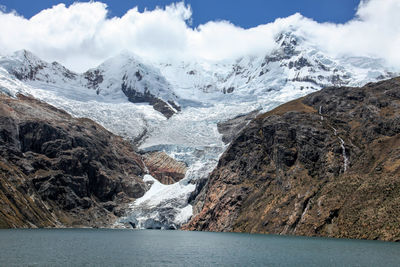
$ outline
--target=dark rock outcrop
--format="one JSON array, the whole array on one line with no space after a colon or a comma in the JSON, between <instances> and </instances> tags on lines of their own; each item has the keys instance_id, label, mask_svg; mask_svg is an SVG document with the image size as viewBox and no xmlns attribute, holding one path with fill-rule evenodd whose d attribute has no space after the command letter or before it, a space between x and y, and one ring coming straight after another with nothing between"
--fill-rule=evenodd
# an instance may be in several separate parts
<instances>
[{"instance_id":1,"label":"dark rock outcrop","mask_svg":"<svg viewBox=\"0 0 400 267\"><path fill-rule=\"evenodd\" d=\"M400 77L389 80L367 85L361 88L327 88L303 98L285 104L256 118L237 135L221 158L217 167L211 174L208 184L204 189L206 195L204 204L199 214L183 228L193 230L248 232L373 239L400 241Z\"/></svg>"},{"instance_id":2,"label":"dark rock outcrop","mask_svg":"<svg viewBox=\"0 0 400 267\"><path fill-rule=\"evenodd\" d=\"M83 74L85 79L87 80L87 84L88 88L92 89L96 89L96 93L98 94L100 93L99 88L98 86L104 81L104 77L100 70L96 69L92 70L90 70L86 72Z\"/></svg>"},{"instance_id":3,"label":"dark rock outcrop","mask_svg":"<svg viewBox=\"0 0 400 267\"><path fill-rule=\"evenodd\" d=\"M217 124L218 130L222 135L222 141L226 144L230 143L236 135L239 132L253 119L259 114L260 110L256 110L246 114L240 115L232 119L226 121L220 122Z\"/></svg>"},{"instance_id":4,"label":"dark rock outcrop","mask_svg":"<svg viewBox=\"0 0 400 267\"><path fill-rule=\"evenodd\" d=\"M130 144L89 119L76 119L66 113L40 101L20 95L18 100L0 95L0 227L71 227L80 226L97 227L110 226L121 213L123 206L144 194L147 188L141 177L146 173L141 156L135 152Z\"/></svg>"},{"instance_id":5,"label":"dark rock outcrop","mask_svg":"<svg viewBox=\"0 0 400 267\"><path fill-rule=\"evenodd\" d=\"M149 90L147 90L144 92L139 92L135 89L126 84L125 81L127 78L125 75L123 78L123 82L121 86L123 93L127 96L129 101L133 103L141 103L146 102L150 104L157 111L161 113L168 119L181 110L180 106L179 106L173 101L165 101L151 94ZM141 80L141 75L139 78L136 74L137 79Z\"/></svg>"}]
</instances>

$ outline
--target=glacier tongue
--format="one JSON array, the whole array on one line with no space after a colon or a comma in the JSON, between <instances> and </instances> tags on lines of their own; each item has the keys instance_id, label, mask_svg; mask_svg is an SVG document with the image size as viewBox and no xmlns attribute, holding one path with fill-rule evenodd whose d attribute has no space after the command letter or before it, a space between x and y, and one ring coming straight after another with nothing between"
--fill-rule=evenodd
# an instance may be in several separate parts
<instances>
[{"instance_id":1,"label":"glacier tongue","mask_svg":"<svg viewBox=\"0 0 400 267\"><path fill-rule=\"evenodd\" d=\"M149 175L145 175L144 180L151 186L149 191L147 191L143 197L138 199L130 205L126 212L127 216L121 219L115 226L122 227L128 223L139 229L177 229L191 218L193 213L192 206L189 202L193 192L196 188L196 182L207 178L210 172L214 169L218 162L218 159L224 149L222 146L202 147L191 147L175 145L160 145L145 149L148 151L163 151L177 160L185 162L189 167L184 178L180 181L171 185L164 185Z\"/></svg>"},{"instance_id":2,"label":"glacier tongue","mask_svg":"<svg viewBox=\"0 0 400 267\"><path fill-rule=\"evenodd\" d=\"M150 175L145 175L143 180L152 186L151 187L142 198L137 199L134 203L130 205L127 217L121 219L119 223L129 223L139 229L178 229L180 225L186 222L192 216L192 206L188 203L188 199L191 193L195 188L195 185L190 183L190 178L186 178L172 185L164 185Z\"/></svg>"}]
</instances>

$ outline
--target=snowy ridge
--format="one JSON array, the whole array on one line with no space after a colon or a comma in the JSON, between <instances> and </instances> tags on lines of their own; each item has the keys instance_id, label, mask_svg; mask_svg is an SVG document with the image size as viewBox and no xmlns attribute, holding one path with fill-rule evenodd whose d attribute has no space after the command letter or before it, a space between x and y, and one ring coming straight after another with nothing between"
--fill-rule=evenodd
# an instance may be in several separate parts
<instances>
[{"instance_id":1,"label":"snowy ridge","mask_svg":"<svg viewBox=\"0 0 400 267\"><path fill-rule=\"evenodd\" d=\"M298 36L291 32L284 32L276 37L277 47L272 53L262 56L245 56L230 62L219 62L215 63L205 62L179 62L174 64L168 63L159 64L160 71L173 86L178 96L185 99L189 98L194 101L200 99L204 102L243 101L254 101L272 91L280 91L284 88L299 90L313 91L329 86L358 86L370 81L375 81L391 77L391 73L385 69L383 60L360 57L351 57L333 58L326 55L316 49L303 38Z\"/></svg>"},{"instance_id":2,"label":"snowy ridge","mask_svg":"<svg viewBox=\"0 0 400 267\"><path fill-rule=\"evenodd\" d=\"M67 84L75 85L79 84L79 75L67 69L57 62L49 63L42 60L30 52L25 50L20 50L7 57L0 57L0 65L12 75L19 80L26 82L33 82L49 84L54 84L60 86Z\"/></svg>"},{"instance_id":3,"label":"snowy ridge","mask_svg":"<svg viewBox=\"0 0 400 267\"><path fill-rule=\"evenodd\" d=\"M10 56L0 57L0 91L14 97L18 93L28 94L63 109L77 117L88 117L103 125L107 129L132 141L145 151L161 150L178 160L184 161L190 168L182 182L172 185L162 185L148 176L143 177L151 187L144 197L138 200L130 206L127 217L121 221L134 223L138 228L177 228L189 219L192 213L188 200L190 194L194 189L196 180L205 178L216 165L225 145L217 128L217 123L256 110L267 111L281 104L328 86L357 86L394 76L381 60L363 57L349 57L333 58L320 51L305 39L292 31L286 31L276 36L276 49L271 53L261 56L244 56L231 61L215 62L146 62L129 52L125 52L82 74L72 72L57 63L44 62L27 51L20 51ZM174 115L168 119L155 109L158 104L159 111L166 108ZM163 106L159 108L159 99Z\"/></svg>"},{"instance_id":4,"label":"snowy ridge","mask_svg":"<svg viewBox=\"0 0 400 267\"><path fill-rule=\"evenodd\" d=\"M131 53L124 52L117 56L106 61L101 65L82 74L72 72L56 62L50 63L43 61L31 53L25 50L21 50L16 52L10 56L0 58L0 66L4 68L10 75L32 86L63 94L67 97L73 99L79 91L87 95L94 99L102 97L102 101L113 102L119 102L127 99L132 102L139 103L149 102L156 99L176 105L177 99L170 85L160 73L158 69L142 63L138 57Z\"/></svg>"},{"instance_id":5,"label":"snowy ridge","mask_svg":"<svg viewBox=\"0 0 400 267\"><path fill-rule=\"evenodd\" d=\"M158 69L142 63L138 57L128 52L122 52L121 54L106 61L98 67L87 71L83 74L88 82L87 87L95 89L97 93L106 96L112 96L121 92L121 88L125 88L128 90L133 90L140 94L144 94L147 92L155 96L165 100L176 101L177 99L169 84L161 74Z\"/></svg>"}]
</instances>

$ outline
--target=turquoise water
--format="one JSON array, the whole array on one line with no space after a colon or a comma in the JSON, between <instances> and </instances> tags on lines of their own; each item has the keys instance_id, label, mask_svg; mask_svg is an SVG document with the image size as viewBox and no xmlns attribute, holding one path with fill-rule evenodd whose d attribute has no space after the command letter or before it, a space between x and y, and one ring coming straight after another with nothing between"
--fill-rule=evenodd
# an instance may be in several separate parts
<instances>
[{"instance_id":1,"label":"turquoise water","mask_svg":"<svg viewBox=\"0 0 400 267\"><path fill-rule=\"evenodd\" d=\"M343 240L330 239L226 233L186 232L182 231L120 230L85 229L40 229L38 230L0 230L0 266L152 266L297 266L400 266L400 244L375 241Z\"/></svg>"}]
</instances>

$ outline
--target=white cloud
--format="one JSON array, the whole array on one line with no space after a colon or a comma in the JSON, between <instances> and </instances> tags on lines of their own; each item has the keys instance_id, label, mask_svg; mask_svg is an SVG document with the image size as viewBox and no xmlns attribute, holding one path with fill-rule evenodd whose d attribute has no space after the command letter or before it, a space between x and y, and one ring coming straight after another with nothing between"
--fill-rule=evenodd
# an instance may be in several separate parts
<instances>
[{"instance_id":1,"label":"white cloud","mask_svg":"<svg viewBox=\"0 0 400 267\"><path fill-rule=\"evenodd\" d=\"M400 0L370 0L368 1L361 1L354 19L344 24L337 25L333 24L322 24L312 23L309 28L313 31L308 31L312 41L322 48L335 54L358 55L379 57L384 59L392 66L400 69L400 53L397 52L400 47L400 13Z\"/></svg>"},{"instance_id":2,"label":"white cloud","mask_svg":"<svg viewBox=\"0 0 400 267\"><path fill-rule=\"evenodd\" d=\"M400 54L398 50L400 46L400 0L371 0L360 2L355 19L343 24L319 23L298 14L285 18L278 19L274 22L249 29L240 28L227 21L209 22L194 29L190 27L192 12L191 8L183 3L179 3L149 11L140 12L134 7L121 17L107 18L107 5L100 2L76 3L67 8L63 3L42 11L29 20L15 13L6 13L0 9L0 30L2 37L0 41L0 54L6 54L21 49L27 49L49 61L59 61L74 70L83 71L100 63L107 58L116 54L123 50L129 50L144 58L154 60L195 58L211 60L231 59L242 55L266 53L274 47L274 36L281 31L290 28L295 29L308 37L310 41L325 51L335 55L368 55L384 58L390 65L400 68Z\"/></svg>"}]
</instances>

